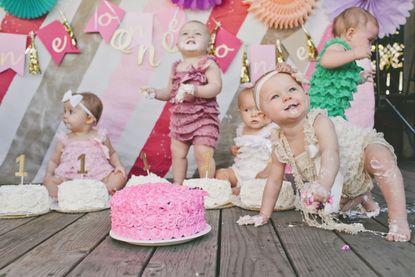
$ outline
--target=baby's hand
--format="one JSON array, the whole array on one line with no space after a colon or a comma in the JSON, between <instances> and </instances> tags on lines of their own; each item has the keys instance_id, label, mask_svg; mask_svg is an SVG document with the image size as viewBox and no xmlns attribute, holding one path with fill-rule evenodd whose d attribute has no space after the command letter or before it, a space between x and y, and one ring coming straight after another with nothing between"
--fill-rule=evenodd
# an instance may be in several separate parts
<instances>
[{"instance_id":1,"label":"baby's hand","mask_svg":"<svg viewBox=\"0 0 415 277\"><path fill-rule=\"evenodd\" d=\"M146 87L142 87L144 88L140 88L139 91L145 98L150 100L155 98L156 96L156 92L154 88Z\"/></svg>"},{"instance_id":2,"label":"baby's hand","mask_svg":"<svg viewBox=\"0 0 415 277\"><path fill-rule=\"evenodd\" d=\"M366 58L370 59L371 57L371 50L370 46L358 46L360 47L356 47L351 50L353 53L356 61L357 60L358 60Z\"/></svg>"},{"instance_id":3,"label":"baby's hand","mask_svg":"<svg viewBox=\"0 0 415 277\"><path fill-rule=\"evenodd\" d=\"M124 168L121 166L116 166L114 169L114 173L121 173L123 177L126 177L126 173Z\"/></svg>"},{"instance_id":4,"label":"baby's hand","mask_svg":"<svg viewBox=\"0 0 415 277\"><path fill-rule=\"evenodd\" d=\"M230 150L232 155L235 157L235 155L236 157L239 151L239 147L236 145L232 145Z\"/></svg>"},{"instance_id":5,"label":"baby's hand","mask_svg":"<svg viewBox=\"0 0 415 277\"><path fill-rule=\"evenodd\" d=\"M323 186L316 182L311 183L305 184L304 188L301 192L301 201L308 206L312 205L316 203L326 203L329 199L329 191L323 187Z\"/></svg>"},{"instance_id":6,"label":"baby's hand","mask_svg":"<svg viewBox=\"0 0 415 277\"><path fill-rule=\"evenodd\" d=\"M369 82L373 82L373 74L372 70L364 70L360 72L361 82L362 83Z\"/></svg>"},{"instance_id":7,"label":"baby's hand","mask_svg":"<svg viewBox=\"0 0 415 277\"><path fill-rule=\"evenodd\" d=\"M190 95L194 95L195 87L194 85L190 84L182 84L179 88L175 98L175 102L178 103L182 103L186 94Z\"/></svg>"},{"instance_id":8,"label":"baby's hand","mask_svg":"<svg viewBox=\"0 0 415 277\"><path fill-rule=\"evenodd\" d=\"M253 216L251 216L247 215L239 218L237 222L237 224L242 225L253 225L256 227L258 227L264 225L268 223L268 217L260 213L260 214Z\"/></svg>"}]
</instances>

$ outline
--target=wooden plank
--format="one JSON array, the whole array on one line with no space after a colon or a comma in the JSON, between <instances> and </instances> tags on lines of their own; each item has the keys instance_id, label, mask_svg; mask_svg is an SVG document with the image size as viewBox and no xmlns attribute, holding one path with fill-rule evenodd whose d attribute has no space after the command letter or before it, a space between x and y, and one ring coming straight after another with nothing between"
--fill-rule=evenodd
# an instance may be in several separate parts
<instances>
[{"instance_id":1,"label":"wooden plank","mask_svg":"<svg viewBox=\"0 0 415 277\"><path fill-rule=\"evenodd\" d=\"M68 276L106 276L110 277L117 276L137 276L139 271L141 272L154 251L154 247L142 247L117 241L107 236L105 240L74 269Z\"/></svg>"},{"instance_id":2,"label":"wooden plank","mask_svg":"<svg viewBox=\"0 0 415 277\"><path fill-rule=\"evenodd\" d=\"M0 235L1 235L10 231L34 219L36 217L29 217L31 218L26 218L8 219L0 219Z\"/></svg>"},{"instance_id":3,"label":"wooden plank","mask_svg":"<svg viewBox=\"0 0 415 277\"><path fill-rule=\"evenodd\" d=\"M103 240L110 230L110 225L109 210L97 212L87 214L66 228L27 253L0 271L0 276L3 274L13 276L59 276L66 275L78 263L87 255L91 252L91 250Z\"/></svg>"},{"instance_id":4,"label":"wooden plank","mask_svg":"<svg viewBox=\"0 0 415 277\"><path fill-rule=\"evenodd\" d=\"M258 213L236 208L222 210L221 238L220 253L220 276L278 276L282 275L286 276L290 276L294 275L294 271L289 263L279 240L271 223L258 228L251 226L240 226L235 222L243 215L254 215Z\"/></svg>"},{"instance_id":5,"label":"wooden plank","mask_svg":"<svg viewBox=\"0 0 415 277\"><path fill-rule=\"evenodd\" d=\"M19 227L0 236L0 268L2 268L31 249L61 230L84 214L61 214L54 212L52 212L34 219L27 223Z\"/></svg>"},{"instance_id":6,"label":"wooden plank","mask_svg":"<svg viewBox=\"0 0 415 277\"><path fill-rule=\"evenodd\" d=\"M190 242L181 245L158 247L144 271L142 276L212 276L216 275L218 244L217 246L219 231L219 220L220 210L208 210L206 214L207 223L211 225L212 230L207 234Z\"/></svg>"},{"instance_id":7,"label":"wooden plank","mask_svg":"<svg viewBox=\"0 0 415 277\"><path fill-rule=\"evenodd\" d=\"M346 251L340 250L345 243L334 232L308 226L303 222L300 212L296 211L288 211L284 212L277 212L273 214L272 218L278 234L297 275L302 276L376 276L372 269L365 264L354 251Z\"/></svg>"},{"instance_id":8,"label":"wooden plank","mask_svg":"<svg viewBox=\"0 0 415 277\"><path fill-rule=\"evenodd\" d=\"M363 233L356 235L351 235L343 233L339 233L339 234L351 248L355 252L374 270L375 270L378 275L385 276L414 276L413 266L415 263L415 247L412 243L396 242L391 242L387 241L382 237L367 233ZM387 228L384 226L373 220L367 220L364 224L367 229L386 232Z\"/></svg>"}]
</instances>

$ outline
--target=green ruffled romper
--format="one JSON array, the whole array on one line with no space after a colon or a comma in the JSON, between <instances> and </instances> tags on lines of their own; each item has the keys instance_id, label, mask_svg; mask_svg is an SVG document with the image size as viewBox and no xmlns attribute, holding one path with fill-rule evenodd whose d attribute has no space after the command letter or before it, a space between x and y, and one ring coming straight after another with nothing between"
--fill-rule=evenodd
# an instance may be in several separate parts
<instances>
[{"instance_id":1,"label":"green ruffled romper","mask_svg":"<svg viewBox=\"0 0 415 277\"><path fill-rule=\"evenodd\" d=\"M311 78L310 83L309 96L310 94L310 110L317 108L325 109L330 117L340 116L346 119L345 114L345 110L350 107L350 101L353 100L353 93L357 92L357 87L361 82L360 72L364 69L357 65L355 61L349 63L337 68L328 69L324 68L320 65L320 59L330 45L337 44L342 45L346 51L351 50L350 46L343 40L339 38L337 38L327 41L318 58L318 62L315 70Z\"/></svg>"}]
</instances>

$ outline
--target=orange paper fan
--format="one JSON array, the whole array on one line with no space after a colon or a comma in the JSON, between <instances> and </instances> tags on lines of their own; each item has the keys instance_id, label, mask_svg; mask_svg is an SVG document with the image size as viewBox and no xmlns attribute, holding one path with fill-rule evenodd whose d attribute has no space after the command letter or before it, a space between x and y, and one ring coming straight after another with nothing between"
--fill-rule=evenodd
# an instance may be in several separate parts
<instances>
[{"instance_id":1,"label":"orange paper fan","mask_svg":"<svg viewBox=\"0 0 415 277\"><path fill-rule=\"evenodd\" d=\"M244 1L250 4L248 11L254 14L264 23L268 26L272 28L281 29L288 29L297 27L305 23L306 20L310 14L315 5L316 0L248 0Z\"/></svg>"}]
</instances>

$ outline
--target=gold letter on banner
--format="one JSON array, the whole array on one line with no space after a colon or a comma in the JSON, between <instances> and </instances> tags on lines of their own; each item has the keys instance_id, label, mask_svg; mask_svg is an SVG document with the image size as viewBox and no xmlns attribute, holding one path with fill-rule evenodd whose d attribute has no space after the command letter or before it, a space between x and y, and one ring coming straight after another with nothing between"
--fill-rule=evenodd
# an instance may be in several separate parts
<instances>
[{"instance_id":1,"label":"gold letter on banner","mask_svg":"<svg viewBox=\"0 0 415 277\"><path fill-rule=\"evenodd\" d=\"M221 44L221 45L216 47L215 56L219 58L223 58L227 56L229 51L234 51L234 48L230 48L226 45L225 44Z\"/></svg>"},{"instance_id":2,"label":"gold letter on banner","mask_svg":"<svg viewBox=\"0 0 415 277\"><path fill-rule=\"evenodd\" d=\"M169 53L173 53L178 51L178 49L175 44L174 38L174 34L178 31L180 27L177 18L177 14L179 10L179 8L177 8L173 17L170 21L168 27L168 31L162 35L161 42L162 46L165 50L165 51Z\"/></svg>"},{"instance_id":3,"label":"gold letter on banner","mask_svg":"<svg viewBox=\"0 0 415 277\"><path fill-rule=\"evenodd\" d=\"M66 48L67 42L67 38L65 35L63 38L63 42L62 44L62 39L58 37L54 38L52 42L52 48L56 53L60 53Z\"/></svg>"},{"instance_id":4,"label":"gold letter on banner","mask_svg":"<svg viewBox=\"0 0 415 277\"><path fill-rule=\"evenodd\" d=\"M121 51L125 53L129 53L132 51L129 47L133 39L131 32L127 30L123 29L119 29L114 32L110 43L113 48Z\"/></svg>"},{"instance_id":5,"label":"gold letter on banner","mask_svg":"<svg viewBox=\"0 0 415 277\"><path fill-rule=\"evenodd\" d=\"M148 51L146 50L150 51L148 55L149 56L148 58L149 62L152 67L157 67L160 63L160 61L158 62L155 61L155 50L153 45L152 45L148 47L143 45L139 45L138 53L138 57L137 61L139 65L141 65L143 61L145 53Z\"/></svg>"},{"instance_id":6,"label":"gold letter on banner","mask_svg":"<svg viewBox=\"0 0 415 277\"><path fill-rule=\"evenodd\" d=\"M15 57L14 52L10 51L8 52L0 52L0 64L1 66L5 64L7 59L10 59L11 64L14 65L18 64L22 58L24 56L22 55L21 55L17 58Z\"/></svg>"}]
</instances>

